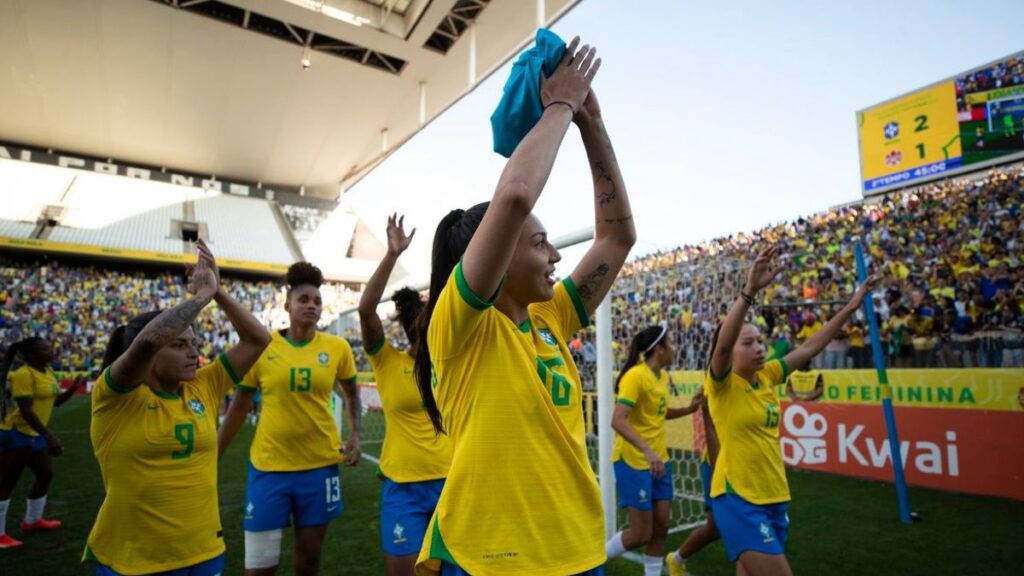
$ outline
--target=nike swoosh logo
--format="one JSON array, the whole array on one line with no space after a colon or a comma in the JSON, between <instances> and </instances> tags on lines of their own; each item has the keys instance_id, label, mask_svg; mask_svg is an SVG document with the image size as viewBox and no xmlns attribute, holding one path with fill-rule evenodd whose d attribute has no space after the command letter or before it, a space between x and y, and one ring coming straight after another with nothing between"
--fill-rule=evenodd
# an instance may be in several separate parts
<instances>
[{"instance_id":1,"label":"nike swoosh logo","mask_svg":"<svg viewBox=\"0 0 1024 576\"><path fill-rule=\"evenodd\" d=\"M278 358L280 356L274 355L268 355L267 357L268 361L272 361Z\"/></svg>"},{"instance_id":2,"label":"nike swoosh logo","mask_svg":"<svg viewBox=\"0 0 1024 576\"><path fill-rule=\"evenodd\" d=\"M159 408L159 405L153 404L147 404L147 409L150 410L155 410Z\"/></svg>"},{"instance_id":3,"label":"nike swoosh logo","mask_svg":"<svg viewBox=\"0 0 1024 576\"><path fill-rule=\"evenodd\" d=\"M337 506L332 506L327 509L327 512L332 512L337 509Z\"/></svg>"}]
</instances>

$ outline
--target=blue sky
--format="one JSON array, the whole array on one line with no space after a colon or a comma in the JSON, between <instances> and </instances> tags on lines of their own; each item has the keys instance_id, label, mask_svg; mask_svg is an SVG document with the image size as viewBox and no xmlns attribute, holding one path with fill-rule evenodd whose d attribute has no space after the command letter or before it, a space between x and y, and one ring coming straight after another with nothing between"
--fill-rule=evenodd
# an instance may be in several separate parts
<instances>
[{"instance_id":1,"label":"blue sky","mask_svg":"<svg viewBox=\"0 0 1024 576\"><path fill-rule=\"evenodd\" d=\"M859 199L860 189L855 111L1023 49L1019 27L1024 23L1024 2L913 1L809 2L736 0L732 2L584 0L552 28L566 40L576 33L597 47L604 63L594 83L623 170L639 230L637 254L753 229ZM429 248L437 221L450 209L489 199L505 161L491 150L490 117L508 73L507 65L429 126L345 195L382 238L386 213L395 209L409 214L407 221L419 227L417 240L401 262L416 283L429 275ZM535 211L554 237L592 224L592 191L589 172L577 130L570 128L553 174ZM581 250L568 251L559 274L567 274Z\"/></svg>"}]
</instances>

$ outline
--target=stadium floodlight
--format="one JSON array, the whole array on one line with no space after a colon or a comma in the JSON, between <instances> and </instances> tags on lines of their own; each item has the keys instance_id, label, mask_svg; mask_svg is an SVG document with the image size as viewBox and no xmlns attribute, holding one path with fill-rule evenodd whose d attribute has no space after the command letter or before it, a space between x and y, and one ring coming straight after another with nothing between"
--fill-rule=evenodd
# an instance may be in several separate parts
<instances>
[{"instance_id":1,"label":"stadium floodlight","mask_svg":"<svg viewBox=\"0 0 1024 576\"><path fill-rule=\"evenodd\" d=\"M305 9L322 14L327 17L347 23L356 26L361 26L365 24L371 24L372 21L364 17L358 16L347 11L330 5L323 0L284 0L287 2Z\"/></svg>"}]
</instances>

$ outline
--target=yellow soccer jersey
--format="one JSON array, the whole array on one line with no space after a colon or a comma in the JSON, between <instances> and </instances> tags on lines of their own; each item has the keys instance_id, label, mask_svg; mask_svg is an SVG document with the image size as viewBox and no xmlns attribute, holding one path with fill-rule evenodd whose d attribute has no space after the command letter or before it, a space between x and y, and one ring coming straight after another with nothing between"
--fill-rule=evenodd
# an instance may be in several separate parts
<instances>
[{"instance_id":1,"label":"yellow soccer jersey","mask_svg":"<svg viewBox=\"0 0 1024 576\"><path fill-rule=\"evenodd\" d=\"M194 380L184 383L178 395L155 392L144 384L131 389L122 388L112 381L108 369L98 378L92 392L92 416L90 435L103 480L105 497L87 541L86 557L96 560L122 574L146 574L177 569L202 562L222 554L225 550L219 513L217 482L217 417L219 404L238 380L225 355L221 355L217 361L199 370Z\"/></svg>"},{"instance_id":2,"label":"yellow soccer jersey","mask_svg":"<svg viewBox=\"0 0 1024 576\"><path fill-rule=\"evenodd\" d=\"M616 402L632 407L627 422L664 462L668 460L665 431L665 420L668 407L669 382L667 370L663 370L657 377L645 362L641 362L628 370L620 382ZM611 461L625 460L626 464L635 469L644 470L650 468L642 452L620 436L616 434Z\"/></svg>"},{"instance_id":3,"label":"yellow soccer jersey","mask_svg":"<svg viewBox=\"0 0 1024 576\"><path fill-rule=\"evenodd\" d=\"M336 380L351 380L356 377L355 363L348 341L332 335L317 332L313 339L304 343L295 343L276 331L269 345L245 378L242 387L261 390L262 402L260 418L250 452L251 463L260 471L294 471L314 469L342 462L341 443L331 407L331 396Z\"/></svg>"},{"instance_id":4,"label":"yellow soccer jersey","mask_svg":"<svg viewBox=\"0 0 1024 576\"><path fill-rule=\"evenodd\" d=\"M821 371L796 371L789 375L788 381L796 394L809 394L814 392L818 379L822 377Z\"/></svg>"},{"instance_id":5,"label":"yellow soccer jersey","mask_svg":"<svg viewBox=\"0 0 1024 576\"><path fill-rule=\"evenodd\" d=\"M436 305L427 337L435 372L435 396L453 446L453 460L446 484L417 562L418 574L436 574L442 560L459 566L470 574L565 575L586 571L604 563L604 523L598 487L584 448L580 381L566 343L573 332L588 322L582 302L569 278L557 286L551 301L529 307L529 319L519 326L472 292L462 276L461 263L453 272Z\"/></svg>"},{"instance_id":6,"label":"yellow soccer jersey","mask_svg":"<svg viewBox=\"0 0 1024 576\"><path fill-rule=\"evenodd\" d=\"M716 497L728 491L737 494L753 504L770 504L791 500L782 457L778 428L781 415L781 408L775 387L786 380L788 371L782 359L768 361L756 374L754 385L732 372L720 380L713 379L709 373L705 378L704 389L709 401L709 408L719 438L720 446L712 481L711 496Z\"/></svg>"},{"instance_id":7,"label":"yellow soccer jersey","mask_svg":"<svg viewBox=\"0 0 1024 576\"><path fill-rule=\"evenodd\" d=\"M368 358L373 370L385 418L385 438L380 461L380 468L385 476L395 482L416 482L446 478L451 461L451 448L448 436L436 434L426 411L415 380L413 358L406 352L397 350L385 340L374 350L368 351Z\"/></svg>"},{"instance_id":8,"label":"yellow soccer jersey","mask_svg":"<svg viewBox=\"0 0 1024 576\"><path fill-rule=\"evenodd\" d=\"M32 410L38 417L41 423L46 426L50 419L56 398L61 392L57 378L53 370L47 367L44 373L25 365L9 373L12 399L16 401L20 399L32 399ZM0 430L9 430L14 429L24 434L37 437L39 433L29 426L16 407L0 425Z\"/></svg>"}]
</instances>

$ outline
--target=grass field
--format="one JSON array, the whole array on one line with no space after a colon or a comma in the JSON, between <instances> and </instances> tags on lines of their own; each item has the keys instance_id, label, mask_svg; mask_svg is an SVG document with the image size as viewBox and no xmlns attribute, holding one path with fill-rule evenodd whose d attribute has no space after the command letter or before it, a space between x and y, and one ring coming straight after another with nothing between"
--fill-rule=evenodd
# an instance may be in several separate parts
<instances>
[{"instance_id":1,"label":"grass field","mask_svg":"<svg viewBox=\"0 0 1024 576\"><path fill-rule=\"evenodd\" d=\"M794 499L790 511L792 522L788 555L796 573L810 575L854 574L859 575L990 575L1020 574L1021 537L1024 533L1024 503L992 498L975 497L911 488L911 505L925 520L909 527L897 523L893 490L886 484L793 470L789 475ZM21 549L0 551L0 575L57 576L95 573L91 565L79 563L86 536L103 497L98 467L92 456L88 435L89 398L80 396L54 412L52 427L66 444L66 454L55 462L56 474L46 515L63 520L64 528L53 533L22 534L17 526L24 513L24 496L31 479L27 471L14 495L8 518L8 531L26 543ZM373 463L365 460L358 468L342 470L345 513L331 526L324 549L323 575L383 575L378 533L379 487ZM220 466L220 502L228 553L228 575L242 573L242 536L241 523L248 446L254 429L246 426ZM718 543L690 561L690 571L701 576L716 576L734 573ZM640 575L641 566L619 559L608 566L608 576ZM291 539L286 531L281 574L291 574ZM670 545L677 545L686 534L671 536Z\"/></svg>"}]
</instances>

